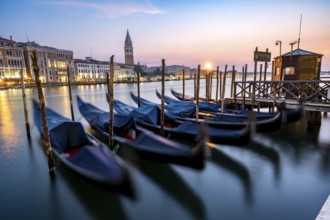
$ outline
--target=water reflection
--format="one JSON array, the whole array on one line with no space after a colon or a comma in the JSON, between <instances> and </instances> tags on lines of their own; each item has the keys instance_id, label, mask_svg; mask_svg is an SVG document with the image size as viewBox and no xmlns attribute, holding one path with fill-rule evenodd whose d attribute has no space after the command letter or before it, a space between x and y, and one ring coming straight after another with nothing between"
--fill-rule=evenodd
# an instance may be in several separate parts
<instances>
[{"instance_id":1,"label":"water reflection","mask_svg":"<svg viewBox=\"0 0 330 220\"><path fill-rule=\"evenodd\" d=\"M268 142L263 141L264 138L263 138L262 134L257 134L252 141L252 142L247 149L248 149L263 157L267 158L273 165L274 169L274 173L277 180L281 179L280 178L281 169L280 168L280 156L277 150L271 145L267 145Z\"/></svg>"},{"instance_id":2,"label":"water reflection","mask_svg":"<svg viewBox=\"0 0 330 220\"><path fill-rule=\"evenodd\" d=\"M288 212L291 219L312 219L319 211L329 193L330 155L329 150L323 144L329 143L329 128L324 127L325 123L323 118L321 127L311 132L307 132L307 124L305 119L296 123L283 126L280 132L258 135L257 141L253 141L247 148L221 148L221 152L213 153L216 158L211 158L209 165L201 174L197 174L193 171L170 165L158 164L150 162L137 162L134 176L143 181L139 186L141 195L139 202L134 203L119 195L103 190L88 182L83 181L62 165L57 169L55 182L50 185L47 170L46 155L37 148L27 147L24 123L21 90L0 90L0 168L7 178L1 180L1 201L4 205L2 217L13 216L14 210L19 210L19 214L14 214L18 218L41 216L45 219L126 219L131 217L135 219L147 219L150 209L158 219L167 219L166 211L169 215L182 219L217 219L221 215L228 219L288 219ZM105 101L106 85L98 86L72 86L73 95L79 94L92 103L106 110L108 106ZM64 88L61 93L58 88L45 88L47 104L70 117L69 96ZM129 90L137 91L134 84L125 86L115 86L115 97L130 104ZM159 101L154 93L155 88L159 87L160 83L144 83L141 93L146 98ZM274 184L273 171L257 169L269 163L273 164L275 175L280 178L280 184ZM169 89L171 85L178 85L176 90L180 91L181 82L166 82ZM36 89L27 94L28 99L37 98ZM32 137L33 146L36 139L36 129L32 129ZM187 85L186 94L193 94L192 86ZM222 172L221 177L215 168L230 172ZM224 193L217 196L215 189ZM1 155L1 153L10 151L10 155ZM272 147L277 153L267 150ZM159 201L158 195L165 196ZM256 154L251 157L246 152ZM28 108L33 109L30 104L28 100ZM278 217L270 214L277 212ZM171 95L168 88L166 94ZM217 180L224 179L220 184Z\"/></svg>"},{"instance_id":3,"label":"water reflection","mask_svg":"<svg viewBox=\"0 0 330 220\"><path fill-rule=\"evenodd\" d=\"M318 146L314 143L317 143L317 139L319 131L317 128L312 131L307 131L307 122L305 118L295 123L284 125L280 131L278 132L265 135L263 138L268 138L270 142L277 145L281 150L285 151L288 155L292 157L296 164L300 164L304 162L304 159L314 152L314 153L318 150Z\"/></svg>"},{"instance_id":4,"label":"water reflection","mask_svg":"<svg viewBox=\"0 0 330 220\"><path fill-rule=\"evenodd\" d=\"M72 173L69 169L64 166L61 166L56 169L60 170L60 174L58 171L57 175L61 174L61 179L64 179L72 191L81 202L90 215L93 216L93 219L127 219L127 217L121 203L118 195L95 185L87 181L81 181L81 178L74 175ZM53 218L56 219L61 219L59 218ZM56 180L54 184L56 185ZM55 197L58 195L54 195Z\"/></svg>"},{"instance_id":5,"label":"water reflection","mask_svg":"<svg viewBox=\"0 0 330 220\"><path fill-rule=\"evenodd\" d=\"M325 115L323 118L322 123L320 127L318 138L318 142L321 147L326 149L330 150L330 137L329 133L330 129L330 118Z\"/></svg>"},{"instance_id":6,"label":"water reflection","mask_svg":"<svg viewBox=\"0 0 330 220\"><path fill-rule=\"evenodd\" d=\"M16 133L17 133L15 124L12 122L14 121L13 116L13 111L12 107L14 107L10 101L8 95L7 97L5 93L2 93L5 91L1 91L0 100L0 136L3 137L1 149L1 154L6 154L4 155L10 156L11 152L11 149L6 148L9 146L15 146L16 144L17 139L13 138Z\"/></svg>"},{"instance_id":7,"label":"water reflection","mask_svg":"<svg viewBox=\"0 0 330 220\"><path fill-rule=\"evenodd\" d=\"M205 219L205 208L203 203L199 196L193 191L176 171L168 164L159 163L148 160L141 158L133 151L128 148L121 148L118 152L125 160L134 165L137 169L160 187L166 194L170 196L174 199L186 209L196 219Z\"/></svg>"},{"instance_id":8,"label":"water reflection","mask_svg":"<svg viewBox=\"0 0 330 220\"><path fill-rule=\"evenodd\" d=\"M248 170L245 165L234 159L217 148L212 148L212 151L210 161L223 167L234 174L241 181L244 188L245 194L245 198L248 204L251 204L253 201L253 197L251 179L250 174Z\"/></svg>"}]
</instances>

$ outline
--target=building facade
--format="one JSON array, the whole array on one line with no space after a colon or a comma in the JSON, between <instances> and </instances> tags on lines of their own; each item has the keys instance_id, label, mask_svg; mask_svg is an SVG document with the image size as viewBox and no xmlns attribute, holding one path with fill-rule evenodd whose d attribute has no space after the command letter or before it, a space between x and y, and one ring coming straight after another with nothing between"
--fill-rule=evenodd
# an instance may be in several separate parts
<instances>
[{"instance_id":1,"label":"building facade","mask_svg":"<svg viewBox=\"0 0 330 220\"><path fill-rule=\"evenodd\" d=\"M127 34L126 34L124 50L125 58L125 64L130 65L134 65L134 61L133 46L128 30L127 29Z\"/></svg>"},{"instance_id":2,"label":"building facade","mask_svg":"<svg viewBox=\"0 0 330 220\"><path fill-rule=\"evenodd\" d=\"M105 83L106 81L106 74L111 71L110 70L110 62L100 61L94 60L90 57L86 57L85 61L81 59L76 59L74 60L74 64L76 72L76 79L74 79L78 82L99 83ZM114 81L116 82L127 81L133 81L136 79L136 75L131 67L123 64L114 63Z\"/></svg>"},{"instance_id":3,"label":"building facade","mask_svg":"<svg viewBox=\"0 0 330 220\"><path fill-rule=\"evenodd\" d=\"M31 57L34 51L36 51L38 65L40 69L39 74L40 81L43 83L63 83L68 81L68 70L69 72L71 81L75 81L75 75L73 57L73 52L68 50L57 49L52 47L42 46L34 42L28 42L26 43L19 43L20 47L22 47L24 53L24 57L26 65L27 75L28 78L35 79L35 76L33 70L32 61Z\"/></svg>"},{"instance_id":4,"label":"building facade","mask_svg":"<svg viewBox=\"0 0 330 220\"><path fill-rule=\"evenodd\" d=\"M177 79L182 79L183 75L183 71L184 72L185 78L190 78L190 68L182 65L170 65L165 68L165 72L168 74L173 74L175 75Z\"/></svg>"},{"instance_id":5,"label":"building facade","mask_svg":"<svg viewBox=\"0 0 330 220\"><path fill-rule=\"evenodd\" d=\"M121 64L119 69L119 73L117 76L115 73L115 81L120 82L132 82L137 80L137 75L134 71L134 70L131 65L126 66L128 65Z\"/></svg>"},{"instance_id":6,"label":"building facade","mask_svg":"<svg viewBox=\"0 0 330 220\"><path fill-rule=\"evenodd\" d=\"M93 83L102 82L106 82L106 73L109 72L109 62L105 62L94 60L90 57L86 57L86 59L85 60L81 59L75 59L74 62L75 69L76 73L75 80L78 82L88 82Z\"/></svg>"},{"instance_id":7,"label":"building facade","mask_svg":"<svg viewBox=\"0 0 330 220\"><path fill-rule=\"evenodd\" d=\"M17 45L17 42L12 40L12 37L9 38L11 39L7 39L0 37L0 86L3 85L16 85L20 83L21 79L22 72L25 79L27 78L26 70L25 66L25 62L22 48Z\"/></svg>"}]
</instances>

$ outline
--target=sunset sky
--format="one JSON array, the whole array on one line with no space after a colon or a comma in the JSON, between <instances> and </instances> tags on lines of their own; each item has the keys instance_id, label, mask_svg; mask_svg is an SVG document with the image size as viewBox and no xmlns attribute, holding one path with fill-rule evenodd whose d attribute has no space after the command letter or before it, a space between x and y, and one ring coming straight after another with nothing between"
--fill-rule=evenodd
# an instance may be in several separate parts
<instances>
[{"instance_id":1,"label":"sunset sky","mask_svg":"<svg viewBox=\"0 0 330 220\"><path fill-rule=\"evenodd\" d=\"M279 55L281 49L275 45L276 40L282 41L282 53L290 52L290 47L289 43L298 40L300 19L302 13L301 42L299 48L318 53L323 54L322 70L330 71L330 0L278 0L274 1L256 0L180 0L50 0L2 0L0 17L1 21L0 36L22 42L34 41L42 45L63 49L72 50L75 58L84 58L89 55L98 60L108 60L111 55L115 55L115 62L124 62L124 42L127 28L133 42L135 62L151 66L160 65L161 59L165 59L167 65L176 64L195 67L199 64L203 65L208 61L212 63L213 67L220 65L221 70L226 63L230 66L235 65L239 70L244 63L249 65L249 72L253 67L253 52L256 46L262 51L269 49L273 58Z\"/></svg>"}]
</instances>

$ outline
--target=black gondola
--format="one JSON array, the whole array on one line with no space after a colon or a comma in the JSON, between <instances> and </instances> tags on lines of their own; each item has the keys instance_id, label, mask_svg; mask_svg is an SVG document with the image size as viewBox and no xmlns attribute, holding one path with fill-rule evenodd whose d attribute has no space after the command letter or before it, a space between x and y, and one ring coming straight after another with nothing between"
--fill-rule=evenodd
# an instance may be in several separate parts
<instances>
[{"instance_id":1,"label":"black gondola","mask_svg":"<svg viewBox=\"0 0 330 220\"><path fill-rule=\"evenodd\" d=\"M252 111L253 110L235 110L224 108L222 113L220 107L216 110L216 106L220 104L206 102L199 102L200 111L207 113L214 114L219 114L229 116L234 116L243 118L247 118ZM297 109L285 109L285 104L281 103L279 107L285 113L281 121L285 123L291 123L299 121L303 115L303 110L301 106ZM178 99L178 100L168 97L164 97L164 101L169 104L172 103L179 103L189 105L194 105L193 99L194 98L188 95L185 95L186 98L184 100L182 94L175 91L171 88L172 95ZM275 112L255 112L257 120L260 119L269 119L273 117L278 113ZM160 93L156 90L157 97L161 99Z\"/></svg>"},{"instance_id":2,"label":"black gondola","mask_svg":"<svg viewBox=\"0 0 330 220\"><path fill-rule=\"evenodd\" d=\"M242 129L248 126L249 122L249 117L236 117L235 115L221 114L206 114L211 117L206 119L203 118L198 120L198 123L205 123L211 127L215 128L228 129L232 130L235 129ZM269 133L278 131L281 127L282 123L282 111L275 113L271 118L257 118L252 122L255 126L256 131L262 133ZM180 110L186 111L187 108L194 108L195 104L190 102L190 104L185 102L187 104L173 103L169 104L164 107L167 109L167 114L171 114L175 116L177 120L181 120L182 121L195 123L196 119L189 116L184 116L180 115ZM140 102L142 106L153 106L151 105L159 106L159 104L153 103L147 100L140 98ZM134 101L137 102L137 97L131 92L131 96ZM171 112L171 109L175 109L176 112Z\"/></svg>"},{"instance_id":3,"label":"black gondola","mask_svg":"<svg viewBox=\"0 0 330 220\"><path fill-rule=\"evenodd\" d=\"M155 105L143 105L139 108L134 107L117 100L114 100L114 107L115 111L127 116L134 116L138 125L154 132L159 133L161 129L160 122L160 111L159 106ZM199 133L199 125L192 122L176 120L178 118L169 111L165 111L165 122L164 131L165 135L175 138L185 140L192 141L196 141ZM223 144L240 146L244 146L248 144L250 140L250 126L247 122L242 128L230 130L226 129L222 129L211 127L208 128L208 135L211 142L219 144Z\"/></svg>"},{"instance_id":4,"label":"black gondola","mask_svg":"<svg viewBox=\"0 0 330 220\"><path fill-rule=\"evenodd\" d=\"M114 114L114 130L115 134L114 139L121 147L126 147L135 150L141 157L159 162L172 163L191 167L197 169L203 169L205 165L205 146L199 145L193 148L170 140L155 134L145 129L139 128L135 125L135 121L132 116L119 114ZM102 110L91 104L84 102L78 95L77 97L78 108L81 114L89 123L92 128L93 129L104 136L108 137L109 125L109 112Z\"/></svg>"},{"instance_id":5,"label":"black gondola","mask_svg":"<svg viewBox=\"0 0 330 220\"><path fill-rule=\"evenodd\" d=\"M57 113L50 108L46 108L46 114L49 130L50 139L52 148L52 152L55 158L75 173L104 187L113 191L122 193L134 198L135 193L131 181L128 169L124 162L111 151L110 151L108 147L101 143L91 136L86 133L81 123L73 121ZM44 137L41 117L38 103L34 100L33 102L34 118L35 123L42 137Z\"/></svg>"}]
</instances>

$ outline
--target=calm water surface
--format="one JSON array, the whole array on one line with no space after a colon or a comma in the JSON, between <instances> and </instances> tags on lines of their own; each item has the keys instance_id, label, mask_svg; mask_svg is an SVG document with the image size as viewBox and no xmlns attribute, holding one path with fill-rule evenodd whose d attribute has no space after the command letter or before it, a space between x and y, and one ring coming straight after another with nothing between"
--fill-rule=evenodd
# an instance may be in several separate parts
<instances>
[{"instance_id":1,"label":"calm water surface","mask_svg":"<svg viewBox=\"0 0 330 220\"><path fill-rule=\"evenodd\" d=\"M203 171L197 171L182 166L161 164L141 159L137 165L129 165L138 195L135 201L124 196L109 192L81 179L63 166L58 165L54 180L49 177L47 162L40 136L34 125L31 110L33 98L37 98L36 90L26 89L32 132L31 142L26 138L21 89L0 90L0 219L8 220L15 219L164 219L277 219L294 219L305 220L315 219L330 192L330 119L322 115L322 125L310 132L307 131L305 118L299 122L285 126L278 132L270 134L256 134L253 141L245 147L218 145L219 152L212 151L212 155ZM70 118L68 86L44 88L47 106ZM74 95L79 94L85 100L107 110L107 105L105 97L106 88L103 84L94 86L78 86L72 88ZM130 91L136 91L135 84L115 84L115 98L130 104L134 104L130 97ZM159 102L155 94L155 88L160 88L160 82L141 84L141 96L155 102ZM181 82L166 82L166 94L171 96L169 87L173 86L177 91L181 91ZM80 115L76 107L74 96L74 107L76 119L84 124L86 130L90 131L88 124ZM187 81L186 94L193 94L192 81Z\"/></svg>"}]
</instances>

